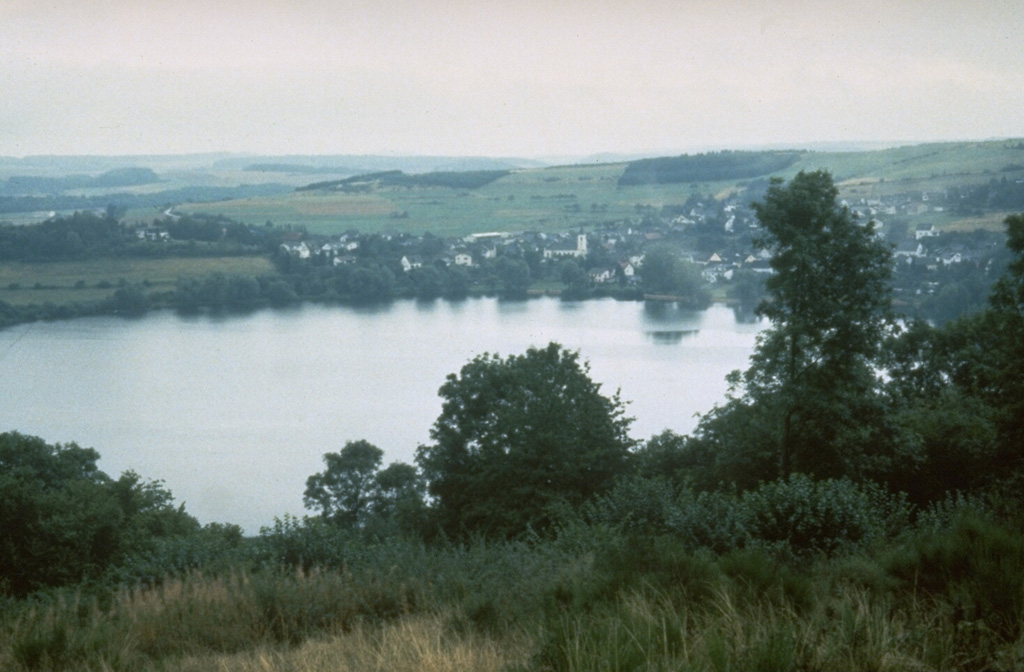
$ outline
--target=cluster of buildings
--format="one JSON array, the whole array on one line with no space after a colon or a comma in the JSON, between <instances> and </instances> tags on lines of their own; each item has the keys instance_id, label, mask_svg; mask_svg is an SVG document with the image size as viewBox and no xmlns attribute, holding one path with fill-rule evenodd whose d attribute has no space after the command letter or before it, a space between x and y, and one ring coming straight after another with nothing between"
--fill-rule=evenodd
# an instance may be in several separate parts
<instances>
[{"instance_id":1,"label":"cluster of buildings","mask_svg":"<svg viewBox=\"0 0 1024 672\"><path fill-rule=\"evenodd\" d=\"M391 249L388 256L407 272L427 264L439 263L477 269L501 256L539 259L550 262L573 260L585 269L593 283L638 282L644 255L651 245L668 244L680 251L681 258L700 265L706 283L730 281L739 269L770 274L770 253L766 250L749 251L758 226L752 211L738 202L712 201L707 204L697 201L669 212L638 205L638 218L604 225L588 234L581 231L556 234L536 232L497 232L477 233L461 238L442 239L426 236L382 235ZM967 248L963 241L947 244L934 224L926 224L909 231L884 225L883 220L896 221L911 215L918 216L923 212L943 212L942 195L919 194L919 198L904 195L842 203L862 222L875 221L880 235L893 242L897 263L920 263L942 266L966 262L985 253ZM324 256L335 265L357 262L360 244L366 237L353 230L332 240L308 235L304 240L282 243L281 251L302 260ZM710 250L702 253L684 251L694 249Z\"/></svg>"},{"instance_id":2,"label":"cluster of buildings","mask_svg":"<svg viewBox=\"0 0 1024 672\"><path fill-rule=\"evenodd\" d=\"M424 238L406 235L398 236L381 235L389 245L392 257L404 272L439 262L449 266L476 268L502 256L524 258L529 254L546 262L575 261L586 271L591 281L597 284L614 283L638 283L646 246L664 241L661 233L643 233L628 229L622 232L554 234L532 232L520 233L496 232L472 234L460 239L445 239L442 245L425 243ZM280 252L298 259L318 259L336 265L357 263L359 256L359 249L364 236L351 232L330 240L322 240L312 237L279 245ZM716 253L704 256L691 253L682 254L682 259L703 265L703 277L710 283L731 279L735 269L745 267L768 273L768 253L763 251L758 255L732 255Z\"/></svg>"},{"instance_id":3,"label":"cluster of buildings","mask_svg":"<svg viewBox=\"0 0 1024 672\"><path fill-rule=\"evenodd\" d=\"M946 266L977 260L986 255L989 251L970 247L962 242L945 244L940 232L932 224L920 226L904 240L896 244L894 255L898 262L906 264L923 263L930 267Z\"/></svg>"}]
</instances>

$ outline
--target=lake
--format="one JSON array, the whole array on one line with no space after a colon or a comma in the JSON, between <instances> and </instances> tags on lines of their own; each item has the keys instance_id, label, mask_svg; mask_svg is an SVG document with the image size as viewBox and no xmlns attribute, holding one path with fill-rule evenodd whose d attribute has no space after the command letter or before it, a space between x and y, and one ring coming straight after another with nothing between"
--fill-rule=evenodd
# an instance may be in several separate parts
<instances>
[{"instance_id":1,"label":"lake","mask_svg":"<svg viewBox=\"0 0 1024 672\"><path fill-rule=\"evenodd\" d=\"M608 396L618 388L634 421L631 434L641 440L667 429L686 434L695 427L696 417L724 399L728 371L745 368L762 324L738 322L730 308L718 304L705 311L683 310L672 304L601 300L573 303L547 297L518 303L482 298L455 302L402 302L367 308L313 306L226 316L185 316L163 311L135 320L108 317L23 325L0 332L0 431L17 431L56 442L92 447L101 453L100 467L113 477L130 468L148 479L161 480L199 521L239 523L250 534L286 513L303 515L302 496L307 476L322 470L322 454L340 450L347 441L365 439L385 450L385 461L412 461L417 445L429 442L429 431L442 406L436 390L471 358L486 352L510 355L554 341L579 352Z\"/></svg>"}]
</instances>

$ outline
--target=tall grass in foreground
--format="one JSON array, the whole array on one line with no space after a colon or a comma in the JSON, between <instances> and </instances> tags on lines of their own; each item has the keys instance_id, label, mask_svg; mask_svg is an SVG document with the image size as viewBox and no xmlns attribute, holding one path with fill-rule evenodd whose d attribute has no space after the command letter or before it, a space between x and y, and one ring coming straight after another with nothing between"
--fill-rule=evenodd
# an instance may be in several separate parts
<instances>
[{"instance_id":1,"label":"tall grass in foreground","mask_svg":"<svg viewBox=\"0 0 1024 672\"><path fill-rule=\"evenodd\" d=\"M872 600L860 590L850 590L834 596L811 614L800 614L788 605L767 602L740 603L729 590L719 590L710 602L695 609L666 598L632 594L623 596L614 607L591 615L566 617L552 630L540 653L540 669L575 671L673 670L750 671L791 670L933 670L958 669L965 661L955 658L951 626L940 610L924 608L911 612L896 611L886 600Z\"/></svg>"},{"instance_id":2,"label":"tall grass in foreground","mask_svg":"<svg viewBox=\"0 0 1024 672\"><path fill-rule=\"evenodd\" d=\"M363 581L344 571L314 571L291 574L267 573L250 575L243 573L209 577L199 574L169 580L153 588L117 591L108 601L70 593L45 604L25 607L3 619L0 635L0 670L65 669L131 670L145 669L154 662L189 654L232 653L260 646L291 646L326 632L346 632L365 622L382 622L412 611L420 597L415 588L379 575Z\"/></svg>"},{"instance_id":3,"label":"tall grass in foreground","mask_svg":"<svg viewBox=\"0 0 1024 672\"><path fill-rule=\"evenodd\" d=\"M204 672L212 669L239 672L419 672L499 672L528 661L531 653L530 639L523 637L496 638L478 633L453 631L447 624L447 619L439 615L422 615L409 617L393 623L357 627L349 632L310 641L292 649L262 648L232 655L187 657L167 669L177 672Z\"/></svg>"},{"instance_id":4,"label":"tall grass in foreground","mask_svg":"<svg viewBox=\"0 0 1024 672\"><path fill-rule=\"evenodd\" d=\"M695 535L639 533L581 523L554 540L438 546L396 541L372 544L328 538L324 529L296 527L270 539L261 559L291 557L303 560L291 569L249 568L172 576L147 587L96 593L65 592L32 600L0 602L0 670L167 671L232 670L495 670L523 671L711 670L1024 670L1024 537L1019 528L974 511L924 514L900 538L834 555L798 555L751 543L751 535L702 535L719 543L735 537L741 544L717 552L694 546Z\"/></svg>"},{"instance_id":5,"label":"tall grass in foreground","mask_svg":"<svg viewBox=\"0 0 1024 672\"><path fill-rule=\"evenodd\" d=\"M613 672L631 670L753 670L1014 670L1024 663L1023 639L979 647L978 635L943 603L927 599L900 606L863 588L847 588L824 596L807 612L784 600L751 598L738 584L722 583L705 599L690 603L684 598L648 590L631 590L590 610L565 610L529 627L511 627L495 634L461 626L454 610L428 611L387 620L365 617L346 623L341 618L297 643L284 642L273 624L284 613L277 607L273 616L259 614L259 597L245 590L246 579L206 582L195 579L192 587L180 585L143 596L125 597L130 614L110 621L97 611L79 614L82 604L66 603L21 623L37 637L21 640L15 651L5 648L0 663L5 670L163 670L168 672L231 671L351 671L546 670L572 672ZM295 629L308 616L290 611L285 619ZM334 581L320 576L309 579L311 587ZM41 647L31 652L32 641ZM77 627L66 627L77 618Z\"/></svg>"}]
</instances>

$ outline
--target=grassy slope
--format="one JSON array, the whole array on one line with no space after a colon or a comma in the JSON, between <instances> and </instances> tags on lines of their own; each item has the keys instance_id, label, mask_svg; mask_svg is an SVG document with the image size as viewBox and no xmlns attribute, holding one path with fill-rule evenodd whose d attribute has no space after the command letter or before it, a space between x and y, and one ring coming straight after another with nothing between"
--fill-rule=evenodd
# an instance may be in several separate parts
<instances>
[{"instance_id":1,"label":"grassy slope","mask_svg":"<svg viewBox=\"0 0 1024 672\"><path fill-rule=\"evenodd\" d=\"M683 202L695 190L720 196L736 189L735 182L619 187L616 183L626 164L603 164L519 170L477 190L456 190L445 188L384 188L369 194L321 193L298 193L285 196L182 206L181 211L221 213L244 222L259 223L268 220L278 224L304 226L313 233L336 234L355 227L361 231L464 236L469 233L487 231L563 231L636 216L635 204L660 205ZM832 172L846 198L872 198L906 192L937 191L954 184L983 182L993 178L1024 179L1024 170L1007 170L1011 165L1024 165L1024 151L1013 141L917 145L869 152L809 153L779 176L789 178L801 170L827 169ZM951 217L929 213L928 220L946 228L964 228ZM983 220L983 226L1000 226L1003 212ZM407 213L407 217L397 218L392 214Z\"/></svg>"},{"instance_id":2,"label":"grassy slope","mask_svg":"<svg viewBox=\"0 0 1024 672\"><path fill-rule=\"evenodd\" d=\"M610 537L598 529L594 547L513 544L425 549L417 545L391 548L361 570L195 573L147 587L121 588L98 604L80 592L64 594L64 599L18 604L0 612L0 669L18 672L34 669L115 671L158 670L165 672L296 670L402 670L432 672L455 670L589 670L898 670L1021 669L1024 640L1020 603L1000 596L1021 581L1020 533L975 521L959 532L927 532L889 548L835 558L786 564L755 548L718 555L681 553L678 545L655 539L640 557L623 542L644 544L643 539ZM610 551L619 560L602 560Z\"/></svg>"}]
</instances>

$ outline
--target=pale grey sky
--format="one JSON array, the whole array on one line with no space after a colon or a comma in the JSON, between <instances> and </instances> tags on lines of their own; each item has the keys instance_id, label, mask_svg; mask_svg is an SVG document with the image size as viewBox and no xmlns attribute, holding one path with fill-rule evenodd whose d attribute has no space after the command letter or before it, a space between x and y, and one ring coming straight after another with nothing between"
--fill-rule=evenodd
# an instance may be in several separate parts
<instances>
[{"instance_id":1,"label":"pale grey sky","mask_svg":"<svg viewBox=\"0 0 1024 672\"><path fill-rule=\"evenodd\" d=\"M0 155L180 153L222 151L280 154L396 153L430 155L548 156L608 152L686 151L766 144L799 144L823 141L917 141L1024 136L1024 3L1019 0L776 0L33 0L0 0Z\"/></svg>"}]
</instances>

